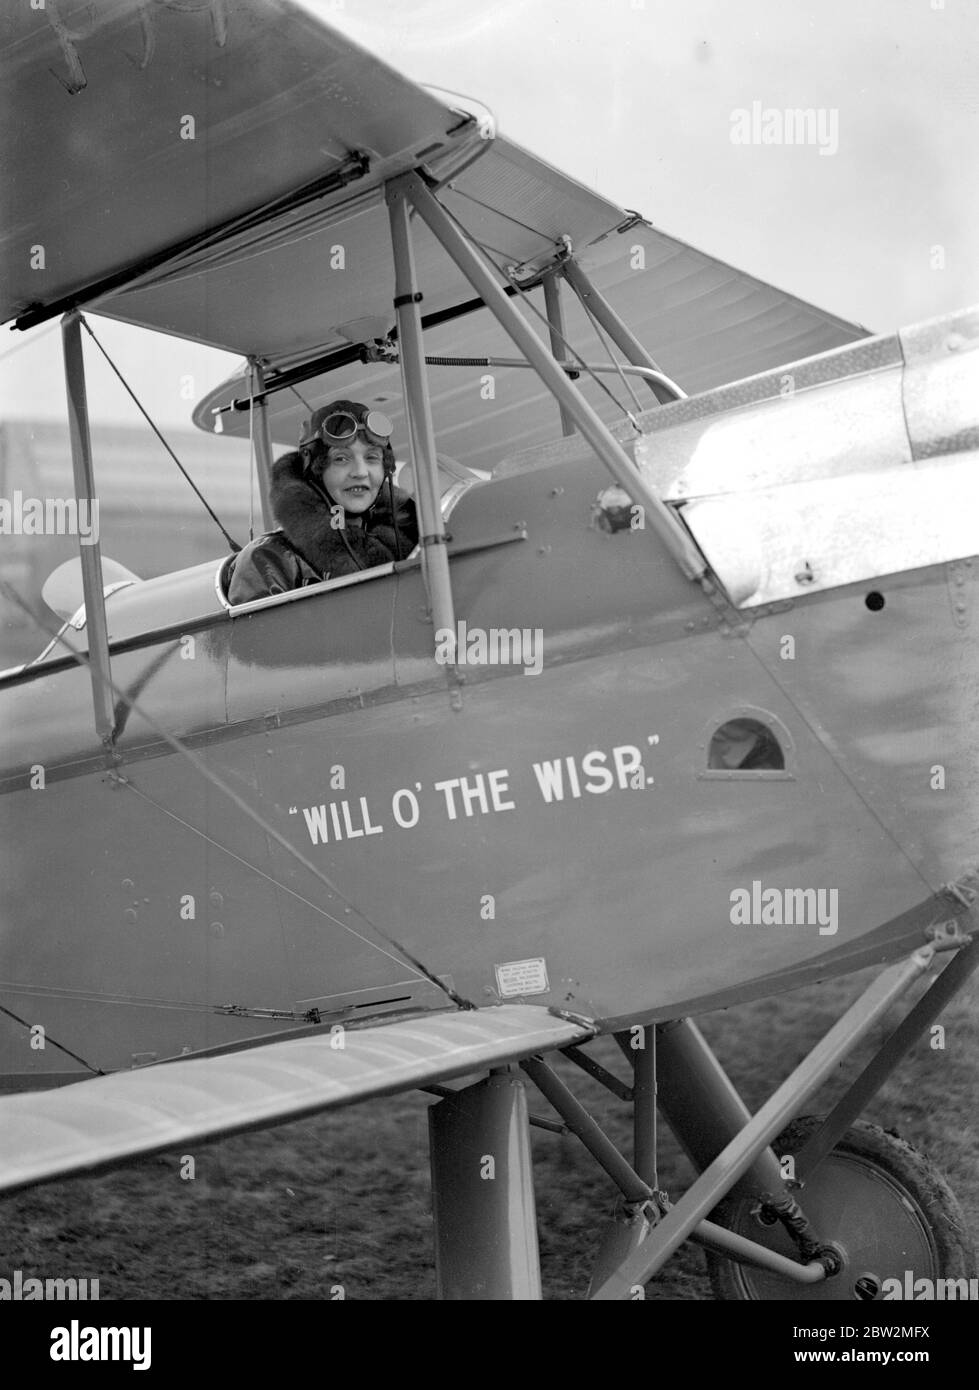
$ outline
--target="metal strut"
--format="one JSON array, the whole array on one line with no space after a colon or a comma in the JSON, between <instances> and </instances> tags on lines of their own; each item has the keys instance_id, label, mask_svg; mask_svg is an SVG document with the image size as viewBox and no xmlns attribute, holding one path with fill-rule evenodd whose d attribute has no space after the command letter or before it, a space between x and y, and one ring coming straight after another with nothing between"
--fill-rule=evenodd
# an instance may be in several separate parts
<instances>
[{"instance_id":1,"label":"metal strut","mask_svg":"<svg viewBox=\"0 0 979 1390\"><path fill-rule=\"evenodd\" d=\"M565 328L560 297L560 282L552 272L544 278L543 284L546 316L548 321L551 350L555 360L562 361L565 336ZM559 404L562 436L572 436L575 431L574 421L564 404Z\"/></svg>"},{"instance_id":2,"label":"metal strut","mask_svg":"<svg viewBox=\"0 0 979 1390\"><path fill-rule=\"evenodd\" d=\"M662 382L656 380L663 375L657 364L624 322L619 317L608 302L595 288L573 257L569 257L561 263L561 272L575 291L587 312L591 313L632 365L651 369L656 376L649 378L650 388L659 403L667 403L676 398Z\"/></svg>"},{"instance_id":3,"label":"metal strut","mask_svg":"<svg viewBox=\"0 0 979 1390\"><path fill-rule=\"evenodd\" d=\"M532 1165L525 1086L519 1073L507 1068L493 1071L486 1079L447 1095L428 1110L438 1298L446 1300L477 1301L538 1300L542 1298Z\"/></svg>"},{"instance_id":4,"label":"metal strut","mask_svg":"<svg viewBox=\"0 0 979 1390\"><path fill-rule=\"evenodd\" d=\"M892 1005L929 966L935 953L928 947L884 970L736 1136L710 1164L640 1246L592 1296L599 1301L629 1299L633 1289L646 1283L678 1249L786 1124Z\"/></svg>"},{"instance_id":5,"label":"metal strut","mask_svg":"<svg viewBox=\"0 0 979 1390\"><path fill-rule=\"evenodd\" d=\"M643 366L569 361L555 353L555 359L561 368L572 380L586 372L590 374L615 374L623 376L635 376L650 383L659 383L671 392L670 400L686 399L685 393L661 371ZM492 356L449 356L427 354L424 361L429 365L474 367L531 368L533 364L520 358ZM398 355L395 349L390 355L384 352L382 360L398 361Z\"/></svg>"},{"instance_id":6,"label":"metal strut","mask_svg":"<svg viewBox=\"0 0 979 1390\"><path fill-rule=\"evenodd\" d=\"M611 1274L624 1262L623 1257L640 1246L664 1210L669 1210L662 1194L658 1193L629 1163L556 1073L539 1057L531 1057L520 1064L522 1068L619 1189L623 1199L597 1263L597 1270ZM826 1278L826 1266L819 1260L803 1265L709 1221L700 1221L689 1234L692 1239L729 1257L771 1271L792 1282L814 1283ZM648 1089L648 1073L640 1083Z\"/></svg>"},{"instance_id":7,"label":"metal strut","mask_svg":"<svg viewBox=\"0 0 979 1390\"><path fill-rule=\"evenodd\" d=\"M397 315L403 392L409 426L411 456L417 482L423 566L435 631L450 634L451 650L455 650L456 630L444 525L441 511L435 439L426 375L420 307L422 295L418 287L410 227L407 190L403 176L385 185L389 211L396 280L395 306Z\"/></svg>"},{"instance_id":8,"label":"metal strut","mask_svg":"<svg viewBox=\"0 0 979 1390\"><path fill-rule=\"evenodd\" d=\"M110 749L114 738L115 719L100 545L96 524L89 544L79 543L88 643L88 660L92 689L96 733L105 748ZM95 486L87 398L80 314L74 310L62 318L62 333L70 442L77 509L85 500L93 509L98 506Z\"/></svg>"},{"instance_id":9,"label":"metal strut","mask_svg":"<svg viewBox=\"0 0 979 1390\"><path fill-rule=\"evenodd\" d=\"M485 263L417 174L412 171L393 181L410 198L413 206L525 357L530 361L557 402L564 406L585 439L633 502L643 507L651 531L655 533L688 577L695 580L706 574L707 565L679 520L645 482L632 460L550 354L545 345L516 310Z\"/></svg>"},{"instance_id":10,"label":"metal strut","mask_svg":"<svg viewBox=\"0 0 979 1390\"><path fill-rule=\"evenodd\" d=\"M264 529L269 530L275 525L270 499L271 470L273 462L273 453L266 394L264 369L258 359L251 357L249 361L249 380L252 415L252 435L255 458L250 462L256 473Z\"/></svg>"},{"instance_id":11,"label":"metal strut","mask_svg":"<svg viewBox=\"0 0 979 1390\"><path fill-rule=\"evenodd\" d=\"M800 1150L796 1157L796 1175L803 1184L818 1164L833 1148L917 1039L922 1031L940 1012L979 965L979 938L961 949L917 1002Z\"/></svg>"}]
</instances>

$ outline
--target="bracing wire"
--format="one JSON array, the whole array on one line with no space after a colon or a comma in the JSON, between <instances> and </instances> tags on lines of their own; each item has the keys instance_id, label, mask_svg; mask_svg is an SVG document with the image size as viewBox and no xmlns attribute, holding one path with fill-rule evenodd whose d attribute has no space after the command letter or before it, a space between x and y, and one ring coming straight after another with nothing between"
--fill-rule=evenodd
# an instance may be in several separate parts
<instances>
[{"instance_id":1,"label":"bracing wire","mask_svg":"<svg viewBox=\"0 0 979 1390\"><path fill-rule=\"evenodd\" d=\"M309 403L293 385L289 388L304 407L306 409L312 414L313 413L313 409Z\"/></svg>"},{"instance_id":2,"label":"bracing wire","mask_svg":"<svg viewBox=\"0 0 979 1390\"><path fill-rule=\"evenodd\" d=\"M82 325L86 330L164 448L185 478L211 517L234 552L240 551L241 547L231 536L207 501L133 391L119 369L90 326L85 316L80 314L79 318Z\"/></svg>"},{"instance_id":3,"label":"bracing wire","mask_svg":"<svg viewBox=\"0 0 979 1390\"><path fill-rule=\"evenodd\" d=\"M94 1074L100 1076L105 1074L100 1068L90 1063L73 1051L53 1038L50 1034L45 1031L45 1045L50 1044L76 1061ZM0 1004L0 1012L10 1018L30 1031L33 1027L30 1021L23 1018L4 1006Z\"/></svg>"},{"instance_id":4,"label":"bracing wire","mask_svg":"<svg viewBox=\"0 0 979 1390\"><path fill-rule=\"evenodd\" d=\"M237 791L210 769L202 759L180 739L165 729L127 693L122 690L110 677L107 682L115 698L141 719L156 735L195 769L199 775L257 826L266 836L277 844L335 896L349 906L378 937L399 953L401 960L411 966L450 998L457 1007L468 1010L476 1007L469 1001L461 996L394 937L383 929L351 901L334 882L244 799ZM0 577L0 591L51 636L55 636L81 667L90 667L89 654L74 647L49 624L32 611L12 586ZM346 931L365 940L361 935L339 919L333 919ZM122 786L128 785L126 778L113 773Z\"/></svg>"},{"instance_id":5,"label":"bracing wire","mask_svg":"<svg viewBox=\"0 0 979 1390\"><path fill-rule=\"evenodd\" d=\"M642 406L634 389L622 370L621 364L615 355L607 336L587 304L582 297L578 296L579 301L594 330L599 341L604 347L611 363L615 367L624 387L629 393L635 405L637 413L642 413ZM637 432L641 433L637 422L630 412L630 419Z\"/></svg>"},{"instance_id":6,"label":"bracing wire","mask_svg":"<svg viewBox=\"0 0 979 1390\"><path fill-rule=\"evenodd\" d=\"M563 334L552 325L546 315L541 312L529 297L529 293L505 267L498 263L490 249L470 232L452 211L442 204L443 209L469 243L482 253L504 281L512 285L532 313L558 338L584 374L588 375L623 415L630 419L638 432L638 427L632 413L599 377Z\"/></svg>"}]
</instances>

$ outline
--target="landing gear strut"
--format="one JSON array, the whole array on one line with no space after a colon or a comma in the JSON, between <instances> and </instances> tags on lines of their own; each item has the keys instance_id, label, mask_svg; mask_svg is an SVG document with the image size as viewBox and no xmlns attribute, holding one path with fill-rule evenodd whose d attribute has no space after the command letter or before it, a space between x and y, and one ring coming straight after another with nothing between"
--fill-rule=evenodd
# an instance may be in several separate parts
<instances>
[{"instance_id":1,"label":"landing gear strut","mask_svg":"<svg viewBox=\"0 0 979 1390\"><path fill-rule=\"evenodd\" d=\"M921 1278L930 1280L933 1298L938 1279L967 1279L975 1275L975 1258L965 1237L966 1223L954 1195L933 1165L903 1140L863 1121L852 1126L810 1175L800 1196L807 1215L824 1240L837 1244L843 1256L839 1275L811 1287L799 1286L771 1272L733 1263L708 1252L707 1260L714 1296L721 1300L882 1300L888 1295L905 1298L907 1284ZM712 1215L715 1222L789 1256L793 1253L792 1241L780 1223L771 1224L760 1204L742 1196L726 1198ZM797 1155L822 1122L811 1115L791 1123L774 1143L778 1155Z\"/></svg>"}]
</instances>

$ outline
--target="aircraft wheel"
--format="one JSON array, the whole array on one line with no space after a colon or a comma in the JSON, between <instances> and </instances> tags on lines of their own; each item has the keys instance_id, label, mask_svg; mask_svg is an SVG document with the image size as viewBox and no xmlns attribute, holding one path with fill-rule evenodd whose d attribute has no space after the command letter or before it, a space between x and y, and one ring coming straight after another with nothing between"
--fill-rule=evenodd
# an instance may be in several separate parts
<instances>
[{"instance_id":1,"label":"aircraft wheel","mask_svg":"<svg viewBox=\"0 0 979 1390\"><path fill-rule=\"evenodd\" d=\"M911 1279L967 1279L975 1275L975 1259L961 1208L938 1169L903 1140L861 1120L852 1126L807 1180L797 1197L822 1240L838 1244L844 1252L843 1272L817 1285L798 1285L767 1271L733 1262L707 1251L708 1268L716 1300L882 1300L884 1279L899 1279L903 1298L907 1270ZM765 1225L761 1215L751 1213L757 1204L748 1198L726 1198L710 1219L785 1255L797 1258L797 1250L781 1223ZM794 1121L772 1145L778 1155L797 1153L821 1121L811 1115Z\"/></svg>"}]
</instances>

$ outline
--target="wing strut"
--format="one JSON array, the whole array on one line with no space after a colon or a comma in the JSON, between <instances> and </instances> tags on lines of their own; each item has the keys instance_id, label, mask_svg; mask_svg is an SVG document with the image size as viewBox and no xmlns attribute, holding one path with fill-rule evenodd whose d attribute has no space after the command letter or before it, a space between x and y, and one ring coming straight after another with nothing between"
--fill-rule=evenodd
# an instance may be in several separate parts
<instances>
[{"instance_id":1,"label":"wing strut","mask_svg":"<svg viewBox=\"0 0 979 1390\"><path fill-rule=\"evenodd\" d=\"M263 523L265 530L271 530L275 525L270 496L271 469L274 462L265 388L265 377L264 368L257 358L249 358L249 406L251 411L250 432L252 438L253 454L250 465L252 479L257 476Z\"/></svg>"},{"instance_id":2,"label":"wing strut","mask_svg":"<svg viewBox=\"0 0 979 1390\"><path fill-rule=\"evenodd\" d=\"M706 563L677 518L649 487L625 451L550 354L546 346L511 305L501 286L417 173L411 172L392 181L410 200L420 216L533 367L559 404L564 406L580 432L633 502L643 507L652 529L690 579L698 579L706 573Z\"/></svg>"},{"instance_id":3,"label":"wing strut","mask_svg":"<svg viewBox=\"0 0 979 1390\"><path fill-rule=\"evenodd\" d=\"M608 334L633 366L661 371L657 364L621 318L617 315L608 302L595 288L573 257L569 257L561 264L561 273L575 291L587 313L591 314ZM649 379L650 388L660 404L667 403L676 398L668 389L653 379Z\"/></svg>"},{"instance_id":4,"label":"wing strut","mask_svg":"<svg viewBox=\"0 0 979 1390\"><path fill-rule=\"evenodd\" d=\"M560 281L553 272L544 278L543 285L546 313L552 354L556 360L563 360L563 347L566 340L563 312L560 297ZM564 404L559 405L562 433L566 437L573 435L575 431L574 421Z\"/></svg>"},{"instance_id":5,"label":"wing strut","mask_svg":"<svg viewBox=\"0 0 979 1390\"><path fill-rule=\"evenodd\" d=\"M401 178L386 185L386 197L389 209L396 284L394 305L397 315L403 392L408 420L412 462L418 482L422 555L435 632L446 631L451 634L451 649L454 653L456 628L438 480L436 448L427 381L420 306L423 296L419 290L411 237L407 189Z\"/></svg>"},{"instance_id":6,"label":"wing strut","mask_svg":"<svg viewBox=\"0 0 979 1390\"><path fill-rule=\"evenodd\" d=\"M94 477L80 317L76 310L64 315L61 323L76 508L80 509L84 500L94 512L89 543L84 544L79 526L79 546L89 652L88 662L92 687L96 733L107 751L112 746L115 723L100 545L98 540L97 511L98 506Z\"/></svg>"}]
</instances>

